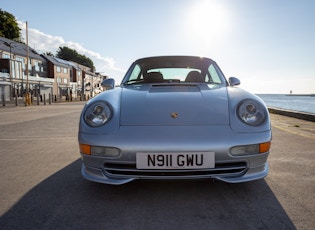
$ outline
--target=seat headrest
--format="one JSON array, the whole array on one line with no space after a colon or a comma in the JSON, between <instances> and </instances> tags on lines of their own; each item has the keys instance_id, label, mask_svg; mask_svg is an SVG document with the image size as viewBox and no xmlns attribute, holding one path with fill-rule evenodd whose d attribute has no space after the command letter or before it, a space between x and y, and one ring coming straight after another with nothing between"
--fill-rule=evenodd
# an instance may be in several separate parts
<instances>
[{"instance_id":1,"label":"seat headrest","mask_svg":"<svg viewBox=\"0 0 315 230\"><path fill-rule=\"evenodd\" d=\"M189 72L185 80L185 82L204 82L204 80L201 76L200 72L196 71L192 71L190 72Z\"/></svg>"},{"instance_id":2,"label":"seat headrest","mask_svg":"<svg viewBox=\"0 0 315 230\"><path fill-rule=\"evenodd\" d=\"M163 75L159 72L150 72L145 76L144 77L145 82L162 82L163 80Z\"/></svg>"}]
</instances>

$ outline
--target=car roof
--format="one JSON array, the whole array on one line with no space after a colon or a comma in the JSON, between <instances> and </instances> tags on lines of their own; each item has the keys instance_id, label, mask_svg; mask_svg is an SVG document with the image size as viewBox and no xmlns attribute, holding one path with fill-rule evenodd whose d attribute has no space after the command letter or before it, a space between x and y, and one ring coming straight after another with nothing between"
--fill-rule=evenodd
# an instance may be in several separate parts
<instances>
[{"instance_id":1,"label":"car roof","mask_svg":"<svg viewBox=\"0 0 315 230\"><path fill-rule=\"evenodd\" d=\"M209 66L210 63L215 63L213 60L205 57L191 56L156 56L152 57L148 57L139 59L134 62L135 64L139 64L142 68L153 68L158 66L171 68L174 67L181 67L200 68L208 66Z\"/></svg>"}]
</instances>

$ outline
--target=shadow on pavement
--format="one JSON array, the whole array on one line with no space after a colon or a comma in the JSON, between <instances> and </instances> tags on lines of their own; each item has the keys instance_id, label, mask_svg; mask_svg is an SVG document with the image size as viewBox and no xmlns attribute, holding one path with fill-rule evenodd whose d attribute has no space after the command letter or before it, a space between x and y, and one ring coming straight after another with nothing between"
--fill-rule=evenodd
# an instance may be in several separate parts
<instances>
[{"instance_id":1,"label":"shadow on pavement","mask_svg":"<svg viewBox=\"0 0 315 230\"><path fill-rule=\"evenodd\" d=\"M195 181L137 181L121 186L104 185L85 181L80 175L81 160L79 159L45 180L26 194L6 213L0 219L1 230L8 229L295 229L293 224L264 180L249 183L237 184L231 184L201 180Z\"/></svg>"}]
</instances>

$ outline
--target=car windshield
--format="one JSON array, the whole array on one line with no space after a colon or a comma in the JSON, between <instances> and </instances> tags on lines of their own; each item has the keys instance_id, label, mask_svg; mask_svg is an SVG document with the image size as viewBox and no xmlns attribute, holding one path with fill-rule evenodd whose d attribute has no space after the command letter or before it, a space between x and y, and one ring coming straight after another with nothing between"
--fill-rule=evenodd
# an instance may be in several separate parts
<instances>
[{"instance_id":1,"label":"car windshield","mask_svg":"<svg viewBox=\"0 0 315 230\"><path fill-rule=\"evenodd\" d=\"M154 58L147 58L141 59L137 61L131 66L124 79L122 83L125 84L160 83L196 83L219 84L225 84L226 82L224 77L222 73L215 63L209 59L206 59L194 57L156 57Z\"/></svg>"}]
</instances>

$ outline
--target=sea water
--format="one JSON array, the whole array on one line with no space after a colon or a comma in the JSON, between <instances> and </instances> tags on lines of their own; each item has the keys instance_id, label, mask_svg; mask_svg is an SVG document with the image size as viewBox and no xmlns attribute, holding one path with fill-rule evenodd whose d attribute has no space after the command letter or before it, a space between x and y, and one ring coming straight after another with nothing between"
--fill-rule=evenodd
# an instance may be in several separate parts
<instances>
[{"instance_id":1,"label":"sea water","mask_svg":"<svg viewBox=\"0 0 315 230\"><path fill-rule=\"evenodd\" d=\"M315 114L315 95L293 95L273 94L257 94L265 103L268 107L278 108L283 109L296 111L303 112L311 113Z\"/></svg>"}]
</instances>

